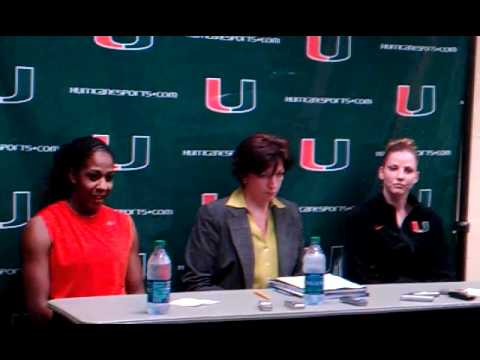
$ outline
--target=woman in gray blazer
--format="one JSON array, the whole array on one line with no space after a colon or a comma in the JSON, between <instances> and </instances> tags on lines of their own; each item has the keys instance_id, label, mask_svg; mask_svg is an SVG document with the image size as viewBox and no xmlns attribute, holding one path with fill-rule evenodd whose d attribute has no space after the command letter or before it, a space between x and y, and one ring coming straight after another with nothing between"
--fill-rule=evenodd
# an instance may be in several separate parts
<instances>
[{"instance_id":1,"label":"woman in gray blazer","mask_svg":"<svg viewBox=\"0 0 480 360\"><path fill-rule=\"evenodd\" d=\"M293 164L288 147L288 141L270 134L257 133L243 140L237 147L233 156L233 174L241 185L230 196L202 206L199 210L187 244L185 256L187 270L183 280L188 290L240 289L245 288L266 288L269 277L301 275L303 248L303 227L297 205L287 200L277 197L285 173Z\"/></svg>"}]
</instances>

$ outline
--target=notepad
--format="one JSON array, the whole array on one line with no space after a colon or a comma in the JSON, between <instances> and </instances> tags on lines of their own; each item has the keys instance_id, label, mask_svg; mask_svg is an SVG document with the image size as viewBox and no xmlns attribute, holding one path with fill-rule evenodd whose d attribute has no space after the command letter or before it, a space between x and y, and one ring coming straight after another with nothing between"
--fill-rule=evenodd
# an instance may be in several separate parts
<instances>
[{"instance_id":1,"label":"notepad","mask_svg":"<svg viewBox=\"0 0 480 360\"><path fill-rule=\"evenodd\" d=\"M368 296L368 294L366 286L355 283L336 275L327 272L324 277L324 287L325 295L329 298L337 298L341 296ZM281 290L297 296L303 297L305 285L305 276L290 276L286 277L278 277L269 281L269 286L275 289Z\"/></svg>"}]
</instances>

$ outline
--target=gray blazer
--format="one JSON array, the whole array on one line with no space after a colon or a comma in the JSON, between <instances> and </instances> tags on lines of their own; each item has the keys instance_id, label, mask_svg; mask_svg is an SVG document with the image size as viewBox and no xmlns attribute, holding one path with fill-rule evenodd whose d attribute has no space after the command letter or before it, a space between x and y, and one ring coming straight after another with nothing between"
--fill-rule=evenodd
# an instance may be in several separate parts
<instances>
[{"instance_id":1,"label":"gray blazer","mask_svg":"<svg viewBox=\"0 0 480 360\"><path fill-rule=\"evenodd\" d=\"M212 290L252 288L254 275L254 253L250 229L247 216L246 209L229 207L224 204L228 201L227 197L202 206L199 210L187 244L185 253L186 269L183 281L188 290ZM279 268L279 276L301 275L303 250L304 245L302 220L296 204L281 198L278 199L287 206L283 208L272 207L272 213L274 218Z\"/></svg>"}]
</instances>

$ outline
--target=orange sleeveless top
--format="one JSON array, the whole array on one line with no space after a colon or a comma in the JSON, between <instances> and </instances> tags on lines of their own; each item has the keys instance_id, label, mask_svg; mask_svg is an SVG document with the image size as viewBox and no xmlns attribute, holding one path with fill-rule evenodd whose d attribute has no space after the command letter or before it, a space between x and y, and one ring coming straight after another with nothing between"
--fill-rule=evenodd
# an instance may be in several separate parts
<instances>
[{"instance_id":1,"label":"orange sleeveless top","mask_svg":"<svg viewBox=\"0 0 480 360\"><path fill-rule=\"evenodd\" d=\"M92 216L82 216L75 212L66 201L59 201L44 208L37 214L45 221L51 240L51 245L49 261L50 279L50 299L58 298L125 294L125 284L129 255L133 240L132 226L129 216L104 205L100 207L98 213Z\"/></svg>"}]
</instances>

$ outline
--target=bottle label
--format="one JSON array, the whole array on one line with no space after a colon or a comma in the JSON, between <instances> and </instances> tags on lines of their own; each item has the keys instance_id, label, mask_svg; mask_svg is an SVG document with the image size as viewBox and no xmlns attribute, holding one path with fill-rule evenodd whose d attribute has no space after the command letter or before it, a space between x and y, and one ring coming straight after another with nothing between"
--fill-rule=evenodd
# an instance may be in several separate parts
<instances>
[{"instance_id":1,"label":"bottle label","mask_svg":"<svg viewBox=\"0 0 480 360\"><path fill-rule=\"evenodd\" d=\"M324 274L322 273L309 273L305 274L305 294L318 295L322 295L324 292Z\"/></svg>"},{"instance_id":2,"label":"bottle label","mask_svg":"<svg viewBox=\"0 0 480 360\"><path fill-rule=\"evenodd\" d=\"M147 280L147 301L150 303L168 303L170 295L170 280Z\"/></svg>"}]
</instances>

